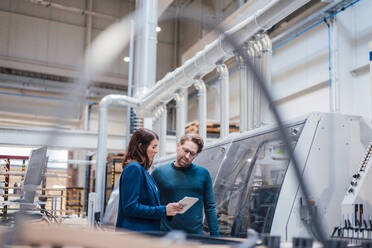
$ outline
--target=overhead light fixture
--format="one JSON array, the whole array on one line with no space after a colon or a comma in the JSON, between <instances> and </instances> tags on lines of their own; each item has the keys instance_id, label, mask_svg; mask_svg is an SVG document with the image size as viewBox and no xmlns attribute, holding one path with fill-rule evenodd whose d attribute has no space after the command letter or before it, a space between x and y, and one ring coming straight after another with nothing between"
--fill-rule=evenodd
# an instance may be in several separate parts
<instances>
[{"instance_id":1,"label":"overhead light fixture","mask_svg":"<svg viewBox=\"0 0 372 248\"><path fill-rule=\"evenodd\" d=\"M124 57L123 60L125 62L130 62L130 57Z\"/></svg>"},{"instance_id":2,"label":"overhead light fixture","mask_svg":"<svg viewBox=\"0 0 372 248\"><path fill-rule=\"evenodd\" d=\"M161 31L161 27L157 26L159 27L156 27L156 32L160 32Z\"/></svg>"}]
</instances>

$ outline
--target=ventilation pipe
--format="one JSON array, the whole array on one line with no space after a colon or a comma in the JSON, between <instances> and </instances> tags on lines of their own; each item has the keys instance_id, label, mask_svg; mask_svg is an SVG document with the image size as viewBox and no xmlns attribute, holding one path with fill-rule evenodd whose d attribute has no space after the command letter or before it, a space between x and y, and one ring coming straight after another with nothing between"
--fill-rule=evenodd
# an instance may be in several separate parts
<instances>
[{"instance_id":1,"label":"ventilation pipe","mask_svg":"<svg viewBox=\"0 0 372 248\"><path fill-rule=\"evenodd\" d=\"M97 206L96 210L100 213L101 217L103 216L104 205L105 183L107 151L107 124L108 106L114 103L121 106L127 106L135 108L141 107L140 101L130 97L122 95L108 95L101 100L99 104L99 116L98 139L97 161L96 174L96 183L95 190L97 194Z\"/></svg>"},{"instance_id":2,"label":"ventilation pipe","mask_svg":"<svg viewBox=\"0 0 372 248\"><path fill-rule=\"evenodd\" d=\"M253 89L254 95L254 109L253 113L254 123L254 128L260 127L261 123L261 90L257 82L255 80L254 85L254 91ZM262 45L259 38L258 40L257 37L256 37L253 43L253 47L255 50L256 57L255 55L254 60L255 66L258 72L262 74Z\"/></svg>"},{"instance_id":3,"label":"ventilation pipe","mask_svg":"<svg viewBox=\"0 0 372 248\"><path fill-rule=\"evenodd\" d=\"M86 25L86 31L85 44L85 48L86 48L90 45L91 41L92 31L92 17L91 13L93 8L93 0L88 0L87 3L87 7L88 13L86 19L87 24Z\"/></svg>"},{"instance_id":4,"label":"ventilation pipe","mask_svg":"<svg viewBox=\"0 0 372 248\"><path fill-rule=\"evenodd\" d=\"M268 35L266 34L262 34L260 38L261 39L262 49L262 75L265 81L268 85L271 85L271 71L272 51L272 44L270 39ZM261 96L261 105L263 110L269 110L269 106L268 105ZM261 117L262 115L262 111L261 111ZM262 116L261 118L261 123L262 121Z\"/></svg>"},{"instance_id":5,"label":"ventilation pipe","mask_svg":"<svg viewBox=\"0 0 372 248\"><path fill-rule=\"evenodd\" d=\"M330 45L331 47L329 48L331 53L330 60L331 58L330 70L331 68L331 79L332 105L331 107L332 111L337 113L340 112L340 95L339 68L338 64L339 58L339 48L337 40L338 40L338 27L336 19L336 17L332 17L334 18L330 18L330 38L331 40Z\"/></svg>"},{"instance_id":6,"label":"ventilation pipe","mask_svg":"<svg viewBox=\"0 0 372 248\"><path fill-rule=\"evenodd\" d=\"M228 136L229 134L229 74L227 66L224 64L219 64L216 69L219 74L219 79L221 80L220 85L220 123L220 138L224 138Z\"/></svg>"},{"instance_id":7,"label":"ventilation pipe","mask_svg":"<svg viewBox=\"0 0 372 248\"><path fill-rule=\"evenodd\" d=\"M129 63L128 82L127 95L131 97L133 96L133 71L134 57L133 52L134 48L135 30L135 23L133 19L131 19L130 22L130 35L129 54L130 59ZM127 106L127 118L126 137L126 144L128 147L129 143L131 134L131 108Z\"/></svg>"},{"instance_id":8,"label":"ventilation pipe","mask_svg":"<svg viewBox=\"0 0 372 248\"><path fill-rule=\"evenodd\" d=\"M159 133L160 129L159 121L161 113L161 109L162 108L158 107L151 112L153 113L152 120L152 130L153 130L157 133Z\"/></svg>"},{"instance_id":9,"label":"ventilation pipe","mask_svg":"<svg viewBox=\"0 0 372 248\"><path fill-rule=\"evenodd\" d=\"M156 29L158 20L157 13L158 7L157 0L137 0L136 3L137 9L141 9L144 11L140 11L138 16L136 16L136 22L137 28L141 31L137 33L136 46L135 68L134 78L136 83L135 92L134 96L138 97L143 96L151 88L155 85L156 71L157 40L157 34Z\"/></svg>"},{"instance_id":10,"label":"ventilation pipe","mask_svg":"<svg viewBox=\"0 0 372 248\"><path fill-rule=\"evenodd\" d=\"M161 117L157 115L159 109L158 108L153 111L152 124L152 129L155 133L160 134L160 130L159 117ZM160 141L159 142L160 144Z\"/></svg>"},{"instance_id":11,"label":"ventilation pipe","mask_svg":"<svg viewBox=\"0 0 372 248\"><path fill-rule=\"evenodd\" d=\"M247 67L245 63L243 58L241 56L237 56L236 59L239 63L240 75L240 132L243 132L248 130L248 121L247 117L248 111L248 92L247 71Z\"/></svg>"},{"instance_id":12,"label":"ventilation pipe","mask_svg":"<svg viewBox=\"0 0 372 248\"><path fill-rule=\"evenodd\" d=\"M199 135L204 141L205 142L206 141L207 133L206 127L207 123L207 97L206 86L203 80L201 79L195 79L194 81L194 85L195 87L198 91L198 111L199 131Z\"/></svg>"},{"instance_id":13,"label":"ventilation pipe","mask_svg":"<svg viewBox=\"0 0 372 248\"><path fill-rule=\"evenodd\" d=\"M207 72L215 69L210 63L221 61L225 58L226 52L232 52L234 48L225 40L222 33L217 40L206 45L204 49L196 54L195 56L187 61L183 65L167 75L156 83L147 93L138 100L133 98L124 96L110 95L102 99L100 103L100 118L97 157L97 173L96 177L97 209L102 215L104 207L104 193L105 175L107 148L106 140L107 136L107 107L111 104L134 107L142 115L147 114L161 102L167 103L179 89L189 82L189 78L194 78L200 71ZM238 45L241 45L254 35L262 30L267 30L311 0L273 0L263 8L255 12L251 17L246 19L229 30L226 33L231 36ZM145 2L151 2L154 0Z\"/></svg>"},{"instance_id":14,"label":"ventilation pipe","mask_svg":"<svg viewBox=\"0 0 372 248\"><path fill-rule=\"evenodd\" d=\"M248 124L248 130L252 130L254 127L254 81L254 77L252 73L248 71L247 76L248 76L247 81L247 88L248 92L247 96L248 96L247 102L248 102L247 106L248 110L247 114ZM249 43L247 52L249 57L253 62L256 55L255 49L252 47L252 43Z\"/></svg>"},{"instance_id":15,"label":"ventilation pipe","mask_svg":"<svg viewBox=\"0 0 372 248\"><path fill-rule=\"evenodd\" d=\"M185 123L185 91L186 90L182 89L175 95L176 105L176 134L177 142L179 142L180 138L184 135Z\"/></svg>"},{"instance_id":16,"label":"ventilation pipe","mask_svg":"<svg viewBox=\"0 0 372 248\"><path fill-rule=\"evenodd\" d=\"M369 53L370 69L370 74L371 92L372 90L372 42L370 42L369 45ZM372 112L372 103L371 105L371 114ZM371 119L372 121L372 116ZM372 94L370 95L372 96ZM370 98L372 99L372 97Z\"/></svg>"},{"instance_id":17,"label":"ventilation pipe","mask_svg":"<svg viewBox=\"0 0 372 248\"><path fill-rule=\"evenodd\" d=\"M188 82L189 78L195 78L202 71L206 73L213 70L215 68L211 64L224 59L228 53L232 53L233 49L234 49L229 42L224 39L224 34L221 34L218 39L206 45L204 49L196 54L194 57L186 61L183 65L172 72L168 73L163 79L159 80L153 88L142 98L144 107L139 113L142 114L146 113L146 109L149 110L153 109L159 102L166 102L167 99L181 88ZM303 6L311 0L299 0L295 1L291 0L273 0L263 8L259 10L249 18L246 19L226 32L225 33L231 36L238 45L241 45L249 39L253 35L263 30L267 30L297 9Z\"/></svg>"},{"instance_id":18,"label":"ventilation pipe","mask_svg":"<svg viewBox=\"0 0 372 248\"><path fill-rule=\"evenodd\" d=\"M183 109L183 113L184 127L188 122L188 89L193 82L193 80L190 80L190 83L186 85L180 90L182 93L184 97Z\"/></svg>"},{"instance_id":19,"label":"ventilation pipe","mask_svg":"<svg viewBox=\"0 0 372 248\"><path fill-rule=\"evenodd\" d=\"M331 1L324 1L322 2L327 2L327 5L300 21L295 23L294 25L272 38L271 42L276 47L283 42L287 42L285 41L290 37L294 35L300 31L298 30L303 30L304 27L308 27L312 25L315 21L322 20L324 17L329 15L329 13L333 13L335 8L337 8L346 0L333 0Z\"/></svg>"},{"instance_id":20,"label":"ventilation pipe","mask_svg":"<svg viewBox=\"0 0 372 248\"><path fill-rule=\"evenodd\" d=\"M166 104L162 104L160 107L161 115L160 114L159 125L160 125L159 130L159 153L160 157L164 157L166 154L166 146L167 128L167 111Z\"/></svg>"},{"instance_id":21,"label":"ventilation pipe","mask_svg":"<svg viewBox=\"0 0 372 248\"><path fill-rule=\"evenodd\" d=\"M153 112L152 123L152 127L155 132L159 135L159 156L161 157L166 155L166 138L167 118L167 111L166 104L161 104L160 106L156 108Z\"/></svg>"}]
</instances>

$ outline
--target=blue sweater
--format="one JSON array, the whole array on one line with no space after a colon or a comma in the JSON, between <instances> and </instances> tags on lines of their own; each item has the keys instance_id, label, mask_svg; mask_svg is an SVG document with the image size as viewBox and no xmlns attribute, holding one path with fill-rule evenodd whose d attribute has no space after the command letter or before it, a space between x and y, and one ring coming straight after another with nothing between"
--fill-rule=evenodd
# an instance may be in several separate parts
<instances>
[{"instance_id":1,"label":"blue sweater","mask_svg":"<svg viewBox=\"0 0 372 248\"><path fill-rule=\"evenodd\" d=\"M136 162L131 162L125 166L120 178L119 193L119 201L118 214L116 223L116 227L123 228L134 231L160 231L160 219L166 217L166 206L160 206L159 192L155 182L143 166Z\"/></svg>"},{"instance_id":2,"label":"blue sweater","mask_svg":"<svg viewBox=\"0 0 372 248\"><path fill-rule=\"evenodd\" d=\"M178 214L168 221L164 219L162 221L162 229L168 231L172 229L184 230L189 233L198 234L203 234L203 206L211 236L220 236L216 213L212 181L208 170L200 166L193 164L186 168L175 167L174 162L157 168L151 174L159 187L160 193L160 200L161 204L166 204L172 202L177 202L186 196L199 198L199 201L195 203L192 207L183 214Z\"/></svg>"}]
</instances>

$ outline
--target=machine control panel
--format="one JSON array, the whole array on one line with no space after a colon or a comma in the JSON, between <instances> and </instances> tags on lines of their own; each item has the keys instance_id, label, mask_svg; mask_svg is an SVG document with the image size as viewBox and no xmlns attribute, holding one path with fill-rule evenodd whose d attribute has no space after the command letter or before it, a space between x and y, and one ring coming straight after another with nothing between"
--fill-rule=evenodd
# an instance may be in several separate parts
<instances>
[{"instance_id":1,"label":"machine control panel","mask_svg":"<svg viewBox=\"0 0 372 248\"><path fill-rule=\"evenodd\" d=\"M372 200L371 196L372 190L372 170L370 170L372 162L371 158L372 152L372 142L368 146L357 171L351 177L350 185L347 190L342 205L342 217L340 226L334 228L332 236L344 238L361 239L372 240Z\"/></svg>"}]
</instances>

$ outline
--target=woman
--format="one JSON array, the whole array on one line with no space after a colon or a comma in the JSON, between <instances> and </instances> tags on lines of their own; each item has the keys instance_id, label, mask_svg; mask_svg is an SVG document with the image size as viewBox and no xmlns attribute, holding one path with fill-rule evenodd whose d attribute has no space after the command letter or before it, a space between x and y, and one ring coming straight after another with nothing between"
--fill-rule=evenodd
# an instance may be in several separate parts
<instances>
[{"instance_id":1,"label":"woman","mask_svg":"<svg viewBox=\"0 0 372 248\"><path fill-rule=\"evenodd\" d=\"M118 214L116 223L116 227L140 232L147 231L160 231L160 220L168 216L174 216L182 209L182 205L178 203L170 203L165 206L160 205L160 200L158 187L147 171L151 166L154 158L158 150L158 135L154 132L147 129L141 128L132 135L123 163L124 168L120 178L119 192L119 203Z\"/></svg>"}]
</instances>

